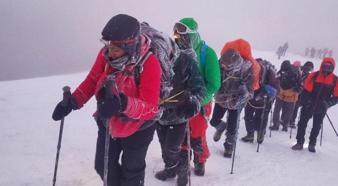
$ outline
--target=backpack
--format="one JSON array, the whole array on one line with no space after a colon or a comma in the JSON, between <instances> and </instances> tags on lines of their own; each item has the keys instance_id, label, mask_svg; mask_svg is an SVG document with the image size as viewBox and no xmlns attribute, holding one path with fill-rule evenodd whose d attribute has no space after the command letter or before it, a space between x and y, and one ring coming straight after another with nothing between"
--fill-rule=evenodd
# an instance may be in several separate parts
<instances>
[{"instance_id":1,"label":"backpack","mask_svg":"<svg viewBox=\"0 0 338 186\"><path fill-rule=\"evenodd\" d=\"M140 61L136 67L135 74L135 82L137 86L140 84L140 74L142 71L142 67L144 63L152 52L156 56L160 64L162 73L161 74L160 98L160 109L159 116L155 117L159 119L160 115L162 114L163 108L161 110L161 103L169 96L172 89L173 89L173 85L172 80L174 76L174 70L173 72L174 63L178 56L178 51L179 51L178 47L174 41L170 37L159 31L155 29L148 24L144 22L141 25L141 34L147 36L151 41L150 45L150 49L146 55Z\"/></svg>"},{"instance_id":2,"label":"backpack","mask_svg":"<svg viewBox=\"0 0 338 186\"><path fill-rule=\"evenodd\" d=\"M262 61L257 61L259 64L261 68L260 67L259 80L260 87L264 87L264 86L267 82L266 83L267 79L267 73L268 75L269 71L273 71L276 72L276 70L273 64L272 65L269 61L265 60L260 60Z\"/></svg>"},{"instance_id":3,"label":"backpack","mask_svg":"<svg viewBox=\"0 0 338 186\"><path fill-rule=\"evenodd\" d=\"M279 76L280 83L280 87L285 90L293 88L293 89L297 90L301 88L301 79L300 75L299 70L292 66L287 70L279 71L280 78Z\"/></svg>"}]
</instances>

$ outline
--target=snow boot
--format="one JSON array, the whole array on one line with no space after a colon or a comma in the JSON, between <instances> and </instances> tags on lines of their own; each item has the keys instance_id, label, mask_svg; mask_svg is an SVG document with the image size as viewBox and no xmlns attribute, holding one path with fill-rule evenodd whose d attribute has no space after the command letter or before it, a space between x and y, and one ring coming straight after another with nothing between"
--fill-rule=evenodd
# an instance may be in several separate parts
<instances>
[{"instance_id":1,"label":"snow boot","mask_svg":"<svg viewBox=\"0 0 338 186\"><path fill-rule=\"evenodd\" d=\"M254 133L246 133L248 134L240 139L244 142L248 142L253 143L254 139Z\"/></svg>"},{"instance_id":2,"label":"snow boot","mask_svg":"<svg viewBox=\"0 0 338 186\"><path fill-rule=\"evenodd\" d=\"M205 163L194 163L194 174L198 176L204 176L205 172Z\"/></svg>"},{"instance_id":3,"label":"snow boot","mask_svg":"<svg viewBox=\"0 0 338 186\"><path fill-rule=\"evenodd\" d=\"M177 175L177 186L186 186L188 183L188 175L189 173L188 166L183 166L179 168Z\"/></svg>"},{"instance_id":4,"label":"snow boot","mask_svg":"<svg viewBox=\"0 0 338 186\"><path fill-rule=\"evenodd\" d=\"M164 181L168 179L173 178L176 176L176 166L174 170L174 168L166 168L160 171L156 172L155 177L156 178L159 180Z\"/></svg>"},{"instance_id":5,"label":"snow boot","mask_svg":"<svg viewBox=\"0 0 338 186\"><path fill-rule=\"evenodd\" d=\"M290 148L292 148L292 150L297 150L295 151L299 150L302 150L303 148L303 144L302 143L298 143L298 142Z\"/></svg>"},{"instance_id":6,"label":"snow boot","mask_svg":"<svg viewBox=\"0 0 338 186\"><path fill-rule=\"evenodd\" d=\"M308 147L309 152L315 153L316 152L315 145L313 144L309 144Z\"/></svg>"},{"instance_id":7,"label":"snow boot","mask_svg":"<svg viewBox=\"0 0 338 186\"><path fill-rule=\"evenodd\" d=\"M216 130L213 136L213 140L216 142L220 140L223 133L223 131L219 130L216 129Z\"/></svg>"},{"instance_id":8,"label":"snow boot","mask_svg":"<svg viewBox=\"0 0 338 186\"><path fill-rule=\"evenodd\" d=\"M271 126L268 128L273 131L278 131L279 130L279 126L275 125Z\"/></svg>"},{"instance_id":9,"label":"snow boot","mask_svg":"<svg viewBox=\"0 0 338 186\"><path fill-rule=\"evenodd\" d=\"M233 157L232 156L233 150L233 144L229 143L230 142L225 142L224 145L224 155L223 153L224 157L229 158Z\"/></svg>"}]
</instances>

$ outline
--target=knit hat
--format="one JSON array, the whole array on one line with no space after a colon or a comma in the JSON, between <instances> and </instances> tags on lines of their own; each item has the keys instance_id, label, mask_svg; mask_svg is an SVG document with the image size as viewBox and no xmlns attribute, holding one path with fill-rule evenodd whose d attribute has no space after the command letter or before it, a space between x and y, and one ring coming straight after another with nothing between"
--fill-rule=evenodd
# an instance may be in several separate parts
<instances>
[{"instance_id":1,"label":"knit hat","mask_svg":"<svg viewBox=\"0 0 338 186\"><path fill-rule=\"evenodd\" d=\"M301 62L299 61L295 61L291 64L295 67L301 67Z\"/></svg>"},{"instance_id":2,"label":"knit hat","mask_svg":"<svg viewBox=\"0 0 338 186\"><path fill-rule=\"evenodd\" d=\"M125 14L118 14L110 19L103 29L102 34L102 39L106 41L109 41L109 44L113 44L126 51L129 55L134 56L137 50L137 46L139 42L140 30L140 25L139 21L135 18Z\"/></svg>"},{"instance_id":3,"label":"knit hat","mask_svg":"<svg viewBox=\"0 0 338 186\"><path fill-rule=\"evenodd\" d=\"M305 62L303 66L306 66L311 68L312 70L314 67L314 66L313 62L309 61Z\"/></svg>"},{"instance_id":4,"label":"knit hat","mask_svg":"<svg viewBox=\"0 0 338 186\"><path fill-rule=\"evenodd\" d=\"M192 31L197 31L198 29L198 25L196 21L195 22L194 18L184 18L179 21L179 22L184 24L185 25L189 27L189 29L194 30Z\"/></svg>"}]
</instances>

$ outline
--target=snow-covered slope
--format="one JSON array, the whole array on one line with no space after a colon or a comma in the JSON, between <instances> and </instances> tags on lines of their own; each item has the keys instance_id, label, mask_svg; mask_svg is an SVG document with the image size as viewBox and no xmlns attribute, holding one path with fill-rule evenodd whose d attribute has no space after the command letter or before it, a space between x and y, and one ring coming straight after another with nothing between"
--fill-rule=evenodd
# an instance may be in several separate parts
<instances>
[{"instance_id":1,"label":"snow-covered slope","mask_svg":"<svg viewBox=\"0 0 338 186\"><path fill-rule=\"evenodd\" d=\"M50 117L56 103L62 98L62 87L69 84L73 89L85 78L86 73L4 82L0 82L0 155L0 186L15 186L19 185L32 186L40 186L51 185L52 181L59 130L59 122L54 122ZM317 154L310 153L305 149L299 152L295 152L290 149L291 145L295 143L295 131L289 140L289 133L281 132L273 132L271 138L267 136L258 154L256 150L257 143L249 144L238 141L234 170L234 174L230 174L231 164L231 159L227 159L222 156L224 136L218 143L211 141L214 129L209 127L207 133L211 155L206 166L206 175L202 177L192 176L192 186L207 186L240 185L246 186L267 185L294 185L315 186L319 185L334 186L338 184L338 139L326 118L324 124L323 147L317 147ZM97 127L91 116L95 109L95 101L91 100L83 109L72 113L66 118L58 170L57 185L68 186L84 186L103 185L94 169L94 154L96 139ZM154 172L161 169L163 165L161 157L159 144L156 135L149 148L147 157L146 184L150 186L167 185L176 185L174 180L163 182L154 179ZM280 63L272 52L255 51L253 55L273 61L278 69ZM337 121L338 115L337 106L330 109L329 114L333 122ZM303 62L308 59L288 54L284 59L299 60ZM239 137L245 135L244 119L241 119ZM310 120L308 131L312 125ZM317 67L320 61L315 61ZM337 128L338 124L334 123Z\"/></svg>"}]
</instances>

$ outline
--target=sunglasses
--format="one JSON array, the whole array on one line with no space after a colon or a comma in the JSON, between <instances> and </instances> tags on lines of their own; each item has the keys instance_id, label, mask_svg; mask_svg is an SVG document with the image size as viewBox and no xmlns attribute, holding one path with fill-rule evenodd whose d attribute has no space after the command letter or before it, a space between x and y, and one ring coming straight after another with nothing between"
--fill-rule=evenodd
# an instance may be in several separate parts
<instances>
[{"instance_id":1,"label":"sunglasses","mask_svg":"<svg viewBox=\"0 0 338 186\"><path fill-rule=\"evenodd\" d=\"M197 31L192 30L186 25L182 23L179 22L175 24L174 27L174 32L178 33L179 34L186 34L193 33L197 33Z\"/></svg>"}]
</instances>

